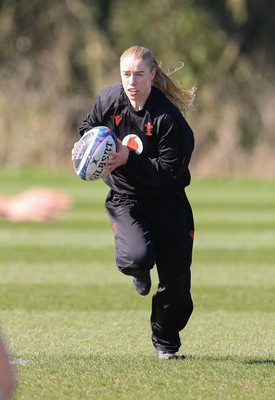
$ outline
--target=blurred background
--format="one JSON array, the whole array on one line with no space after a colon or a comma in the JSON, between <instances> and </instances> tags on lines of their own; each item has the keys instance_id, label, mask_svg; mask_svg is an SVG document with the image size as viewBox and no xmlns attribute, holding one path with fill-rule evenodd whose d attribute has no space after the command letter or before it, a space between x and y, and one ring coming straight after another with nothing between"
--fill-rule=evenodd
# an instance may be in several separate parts
<instances>
[{"instance_id":1,"label":"blurred background","mask_svg":"<svg viewBox=\"0 0 275 400\"><path fill-rule=\"evenodd\" d=\"M119 79L119 57L124 49L137 44L150 48L165 70L172 71L180 66L181 61L185 66L173 76L185 87L198 86L195 106L188 118L196 136L196 148L191 166L193 175L198 176L216 175L274 177L275 171L275 45L275 2L271 0L130 0L126 1L120 0L0 0L0 133L1 137L0 160L2 168L16 168L30 165L51 166L71 171L71 147L78 138L78 127L91 108L96 94L106 85Z\"/></svg>"}]
</instances>

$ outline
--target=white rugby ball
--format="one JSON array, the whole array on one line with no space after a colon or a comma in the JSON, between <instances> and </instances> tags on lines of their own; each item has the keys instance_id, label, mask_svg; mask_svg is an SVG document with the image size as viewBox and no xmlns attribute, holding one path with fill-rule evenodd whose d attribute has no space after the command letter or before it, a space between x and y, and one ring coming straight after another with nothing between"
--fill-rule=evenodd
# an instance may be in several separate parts
<instances>
[{"instance_id":1,"label":"white rugby ball","mask_svg":"<svg viewBox=\"0 0 275 400\"><path fill-rule=\"evenodd\" d=\"M79 141L75 149L73 157L73 163L76 174L82 179L88 181L92 181L100 179L106 174L106 170L104 168L104 162L112 158L106 153L109 151L117 152L117 139L115 133L109 128L105 126L99 126L91 129L84 134Z\"/></svg>"}]
</instances>

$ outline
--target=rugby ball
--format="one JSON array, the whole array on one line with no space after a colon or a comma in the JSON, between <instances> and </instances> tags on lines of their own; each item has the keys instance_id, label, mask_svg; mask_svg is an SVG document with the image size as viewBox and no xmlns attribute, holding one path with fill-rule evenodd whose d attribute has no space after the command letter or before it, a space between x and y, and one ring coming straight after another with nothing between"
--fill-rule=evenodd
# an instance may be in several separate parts
<instances>
[{"instance_id":1,"label":"rugby ball","mask_svg":"<svg viewBox=\"0 0 275 400\"><path fill-rule=\"evenodd\" d=\"M93 181L102 178L106 173L104 166L104 162L112 158L107 152L110 151L117 152L117 139L115 133L109 128L105 126L99 126L91 129L83 135L77 144L74 150L73 163L76 174L82 179L88 181Z\"/></svg>"}]
</instances>

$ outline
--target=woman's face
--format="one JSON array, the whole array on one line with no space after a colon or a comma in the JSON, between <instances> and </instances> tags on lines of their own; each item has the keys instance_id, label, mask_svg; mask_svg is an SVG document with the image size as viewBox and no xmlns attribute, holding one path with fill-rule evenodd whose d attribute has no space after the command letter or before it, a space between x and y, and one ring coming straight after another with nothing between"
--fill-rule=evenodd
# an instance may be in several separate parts
<instances>
[{"instance_id":1,"label":"woman's face","mask_svg":"<svg viewBox=\"0 0 275 400\"><path fill-rule=\"evenodd\" d=\"M122 83L125 92L135 110L139 110L142 109L150 93L152 81L155 75L155 68L150 72L149 68L146 62L140 58L136 58L133 56L127 56L121 59L120 67L120 71Z\"/></svg>"}]
</instances>

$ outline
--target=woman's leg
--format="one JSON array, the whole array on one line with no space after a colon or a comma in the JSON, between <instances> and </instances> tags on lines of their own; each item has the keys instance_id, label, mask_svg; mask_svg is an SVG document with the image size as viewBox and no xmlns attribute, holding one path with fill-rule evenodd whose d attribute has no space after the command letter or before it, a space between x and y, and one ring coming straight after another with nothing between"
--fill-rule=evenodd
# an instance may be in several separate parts
<instances>
[{"instance_id":1,"label":"woman's leg","mask_svg":"<svg viewBox=\"0 0 275 400\"><path fill-rule=\"evenodd\" d=\"M181 344L180 340L179 333L186 325L193 311L193 304L190 291L191 283L191 276L190 269L192 260L192 256L194 229L194 225L192 211L188 201L184 195L182 198L167 199L159 209L154 207L152 212L154 213L155 244L157 255L156 263L159 277L159 283L157 293L153 296L152 305L151 323L152 331L152 340L155 347L158 350L174 353L178 351Z\"/></svg>"},{"instance_id":2,"label":"woman's leg","mask_svg":"<svg viewBox=\"0 0 275 400\"><path fill-rule=\"evenodd\" d=\"M155 251L148 214L146 209L140 202L135 199L115 195L111 190L106 200L106 210L112 224L115 241L116 263L119 270L123 273L138 278L146 276L150 270L154 265L156 256Z\"/></svg>"}]
</instances>

